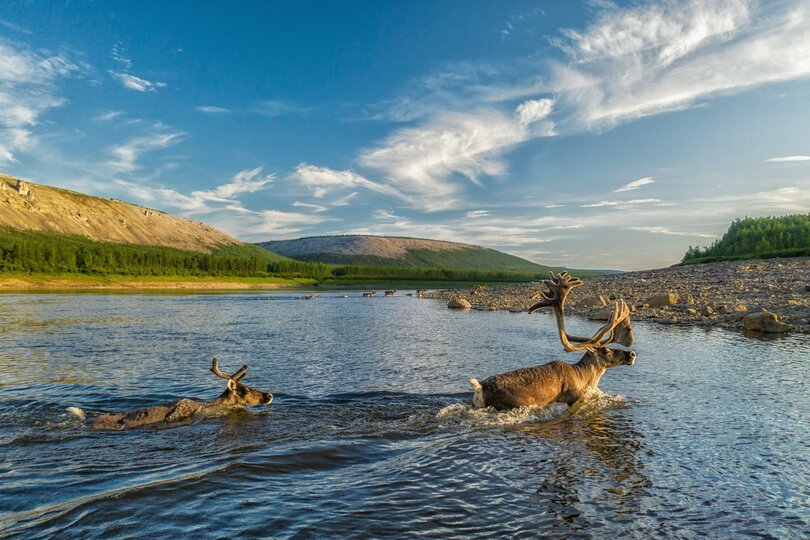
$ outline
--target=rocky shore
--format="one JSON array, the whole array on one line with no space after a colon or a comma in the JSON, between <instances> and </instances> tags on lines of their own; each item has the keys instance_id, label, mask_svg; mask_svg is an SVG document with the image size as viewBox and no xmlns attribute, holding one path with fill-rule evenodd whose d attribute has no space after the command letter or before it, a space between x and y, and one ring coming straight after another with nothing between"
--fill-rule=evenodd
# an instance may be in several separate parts
<instances>
[{"instance_id":1,"label":"rocky shore","mask_svg":"<svg viewBox=\"0 0 810 540\"><path fill-rule=\"evenodd\" d=\"M573 292L566 303L566 312L584 316L594 320L606 320L611 311L606 307L615 299L624 299L630 308L632 320L645 320L660 324L717 327L769 333L810 333L810 258L778 259L724 262L632 272L584 279L585 284ZM465 308L468 302L471 309L526 311L531 304L530 295L542 288L539 282L524 285L480 286L469 289L446 290L428 293L430 297L443 299L457 307Z\"/></svg>"}]
</instances>

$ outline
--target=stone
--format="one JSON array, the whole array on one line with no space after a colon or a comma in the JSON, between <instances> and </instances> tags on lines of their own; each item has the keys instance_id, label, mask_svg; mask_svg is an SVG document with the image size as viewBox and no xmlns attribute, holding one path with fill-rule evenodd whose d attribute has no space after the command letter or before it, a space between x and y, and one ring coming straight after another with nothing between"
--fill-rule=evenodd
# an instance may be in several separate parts
<instances>
[{"instance_id":1,"label":"stone","mask_svg":"<svg viewBox=\"0 0 810 540\"><path fill-rule=\"evenodd\" d=\"M669 325L678 324L679 320L675 317L661 317L663 318L659 318L655 319L655 322L659 324Z\"/></svg>"},{"instance_id":2,"label":"stone","mask_svg":"<svg viewBox=\"0 0 810 540\"><path fill-rule=\"evenodd\" d=\"M458 299L454 299L450 300L448 304L448 308L455 309L471 309L471 303L465 299L460 298Z\"/></svg>"},{"instance_id":3,"label":"stone","mask_svg":"<svg viewBox=\"0 0 810 540\"><path fill-rule=\"evenodd\" d=\"M25 196L29 195L30 193L30 188L28 185L28 183L22 180L18 180L16 188L20 195Z\"/></svg>"},{"instance_id":4,"label":"stone","mask_svg":"<svg viewBox=\"0 0 810 540\"><path fill-rule=\"evenodd\" d=\"M714 310L711 306L707 305L700 309L701 316L702 315L706 317L710 317L714 315Z\"/></svg>"},{"instance_id":5,"label":"stone","mask_svg":"<svg viewBox=\"0 0 810 540\"><path fill-rule=\"evenodd\" d=\"M746 330L759 331L769 333L783 333L789 331L792 327L780 320L777 314L764 310L760 312L747 314L743 319L743 323Z\"/></svg>"},{"instance_id":6,"label":"stone","mask_svg":"<svg viewBox=\"0 0 810 540\"><path fill-rule=\"evenodd\" d=\"M678 294L671 292L669 292L664 294L651 296L643 302L654 308L657 307L672 306L678 302Z\"/></svg>"},{"instance_id":7,"label":"stone","mask_svg":"<svg viewBox=\"0 0 810 540\"><path fill-rule=\"evenodd\" d=\"M606 307L607 303L604 297L600 295L595 295L593 296L589 296L577 302L577 306L584 307Z\"/></svg>"},{"instance_id":8,"label":"stone","mask_svg":"<svg viewBox=\"0 0 810 540\"><path fill-rule=\"evenodd\" d=\"M607 308L596 310L590 312L587 317L589 320L602 321L608 321L613 312L613 307Z\"/></svg>"}]
</instances>

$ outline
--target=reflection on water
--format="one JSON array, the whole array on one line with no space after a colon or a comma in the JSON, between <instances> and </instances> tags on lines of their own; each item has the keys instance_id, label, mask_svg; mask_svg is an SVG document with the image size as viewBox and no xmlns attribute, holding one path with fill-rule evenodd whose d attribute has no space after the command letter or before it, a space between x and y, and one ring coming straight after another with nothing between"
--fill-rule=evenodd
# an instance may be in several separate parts
<instances>
[{"instance_id":1,"label":"reflection on water","mask_svg":"<svg viewBox=\"0 0 810 540\"><path fill-rule=\"evenodd\" d=\"M375 537L423 535L429 537L763 537L798 538L810 536L810 443L808 386L810 343L802 336L764 342L728 332L637 326L637 364L608 371L600 388L570 409L562 404L503 412L471 409L468 380L562 357L551 316L447 310L442 303L405 297L337 298L342 292L303 302L276 292L270 302L257 301L257 295L177 296L127 295L2 295L0 306L0 536L35 538L104 536L205 537ZM69 405L92 411L146 407L182 397L209 399L221 393L221 382L207 370L214 355L226 366L251 365L249 384L273 391L276 400L269 408L238 412L178 429L91 433L64 410ZM588 327L587 321L571 320L571 326Z\"/></svg>"}]
</instances>

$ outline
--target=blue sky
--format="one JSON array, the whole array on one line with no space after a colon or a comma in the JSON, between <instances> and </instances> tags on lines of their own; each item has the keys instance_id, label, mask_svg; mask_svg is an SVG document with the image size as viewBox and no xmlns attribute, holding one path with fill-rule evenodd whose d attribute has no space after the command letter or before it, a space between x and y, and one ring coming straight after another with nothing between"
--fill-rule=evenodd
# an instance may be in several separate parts
<instances>
[{"instance_id":1,"label":"blue sky","mask_svg":"<svg viewBox=\"0 0 810 540\"><path fill-rule=\"evenodd\" d=\"M753 1L739 0L667 1L620 3L600 0L577 2L312 2L302 7L280 2L4 2L0 7L0 171L42 183L125 200L207 222L246 242L322 234L365 233L434 238L485 245L543 263L575 267L640 269L677 263L688 245L708 245L735 217L810 212L810 4L801 0Z\"/></svg>"}]
</instances>

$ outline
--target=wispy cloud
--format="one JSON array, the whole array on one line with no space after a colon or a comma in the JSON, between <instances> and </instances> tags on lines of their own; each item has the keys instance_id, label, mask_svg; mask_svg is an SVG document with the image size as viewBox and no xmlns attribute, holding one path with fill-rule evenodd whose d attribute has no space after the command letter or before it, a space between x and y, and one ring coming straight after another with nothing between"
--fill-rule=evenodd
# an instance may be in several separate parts
<instances>
[{"instance_id":1,"label":"wispy cloud","mask_svg":"<svg viewBox=\"0 0 810 540\"><path fill-rule=\"evenodd\" d=\"M304 113L311 112L310 108L304 107L291 102L276 100L265 100L257 103L257 104L250 108L250 111L261 115L275 117L289 114Z\"/></svg>"},{"instance_id":2,"label":"wispy cloud","mask_svg":"<svg viewBox=\"0 0 810 540\"><path fill-rule=\"evenodd\" d=\"M654 234L659 234L679 236L684 236L706 238L714 238L716 235L696 232L685 232L673 230L666 227L656 226L639 226L635 227L627 227L628 230L642 231Z\"/></svg>"},{"instance_id":3,"label":"wispy cloud","mask_svg":"<svg viewBox=\"0 0 810 540\"><path fill-rule=\"evenodd\" d=\"M81 66L73 62L63 54L54 55L33 51L19 44L12 44L0 39L0 164L17 161L14 154L31 150L37 143L33 128L39 124L40 117L52 109L62 106L67 100L59 95L56 86L56 81L81 70Z\"/></svg>"},{"instance_id":4,"label":"wispy cloud","mask_svg":"<svg viewBox=\"0 0 810 540\"><path fill-rule=\"evenodd\" d=\"M651 198L645 199L637 199L622 201L611 201L605 200L589 204L580 205L581 208L588 208L607 207L631 205L636 205L656 203L661 203L661 199Z\"/></svg>"},{"instance_id":5,"label":"wispy cloud","mask_svg":"<svg viewBox=\"0 0 810 540\"><path fill-rule=\"evenodd\" d=\"M176 208L187 214L209 213L219 209L228 209L238 212L246 210L238 199L239 195L258 192L274 181L275 174L262 174L263 168L258 167L253 169L246 169L235 174L228 182L208 190L195 190L188 194L180 192L171 188L150 186L143 183L118 180L117 184L128 192L143 202Z\"/></svg>"},{"instance_id":6,"label":"wispy cloud","mask_svg":"<svg viewBox=\"0 0 810 540\"><path fill-rule=\"evenodd\" d=\"M218 106L208 105L201 106L195 107L197 111L209 114L225 114L233 112L230 109Z\"/></svg>"},{"instance_id":7,"label":"wispy cloud","mask_svg":"<svg viewBox=\"0 0 810 540\"><path fill-rule=\"evenodd\" d=\"M301 201L296 201L292 203L292 207L297 207L310 209L314 212L319 213L327 211L329 209L325 206L316 204L300 202Z\"/></svg>"},{"instance_id":8,"label":"wispy cloud","mask_svg":"<svg viewBox=\"0 0 810 540\"><path fill-rule=\"evenodd\" d=\"M109 73L112 77L119 81L125 88L141 92L153 92L160 88L164 88L168 84L157 81L153 82L134 75L123 72L118 72L110 70Z\"/></svg>"},{"instance_id":9,"label":"wispy cloud","mask_svg":"<svg viewBox=\"0 0 810 540\"><path fill-rule=\"evenodd\" d=\"M167 148L176 144L184 137L185 133L160 123L151 125L144 135L134 137L122 144L116 145L110 148L109 153L113 156L106 164L112 171L120 173L130 173L141 168L139 161L144 154Z\"/></svg>"},{"instance_id":10,"label":"wispy cloud","mask_svg":"<svg viewBox=\"0 0 810 540\"><path fill-rule=\"evenodd\" d=\"M453 177L459 175L480 186L484 176L498 176L504 173L506 168L501 156L509 149L535 136L553 134L553 124L545 121L553 106L552 99L527 100L518 106L513 114L507 115L494 110L483 110L472 113L446 113L421 126L399 130L378 146L360 153L359 163L363 166L380 172L389 186L401 194L401 198L414 206L427 211L436 211L452 207L457 203L461 189Z\"/></svg>"},{"instance_id":11,"label":"wispy cloud","mask_svg":"<svg viewBox=\"0 0 810 540\"><path fill-rule=\"evenodd\" d=\"M646 185L654 183L653 177L645 177L640 179L632 181L615 190L614 189L614 193L623 192L634 190Z\"/></svg>"},{"instance_id":12,"label":"wispy cloud","mask_svg":"<svg viewBox=\"0 0 810 540\"><path fill-rule=\"evenodd\" d=\"M393 196L401 196L397 191L389 187L373 182L350 170L340 171L328 168L301 163L296 168L291 177L304 186L310 189L315 198L321 198L332 191L355 187L360 187Z\"/></svg>"},{"instance_id":13,"label":"wispy cloud","mask_svg":"<svg viewBox=\"0 0 810 540\"><path fill-rule=\"evenodd\" d=\"M767 6L744 0L694 0L679 2L666 0L624 9L610 9L603 12L585 31L566 30L556 44L567 56L570 62L557 64L552 84L557 92L560 110L568 114L566 128L603 129L644 116L687 108L705 98L722 93L733 93L762 84L790 80L810 75L810 7L804 2L772 3Z\"/></svg>"},{"instance_id":14,"label":"wispy cloud","mask_svg":"<svg viewBox=\"0 0 810 540\"><path fill-rule=\"evenodd\" d=\"M794 156L777 157L768 159L767 158L766 162L791 162L810 161L810 156L800 155L796 155Z\"/></svg>"},{"instance_id":15,"label":"wispy cloud","mask_svg":"<svg viewBox=\"0 0 810 540\"><path fill-rule=\"evenodd\" d=\"M105 122L110 121L124 114L123 111L109 111L98 115L92 118L94 121L98 121Z\"/></svg>"}]
</instances>

